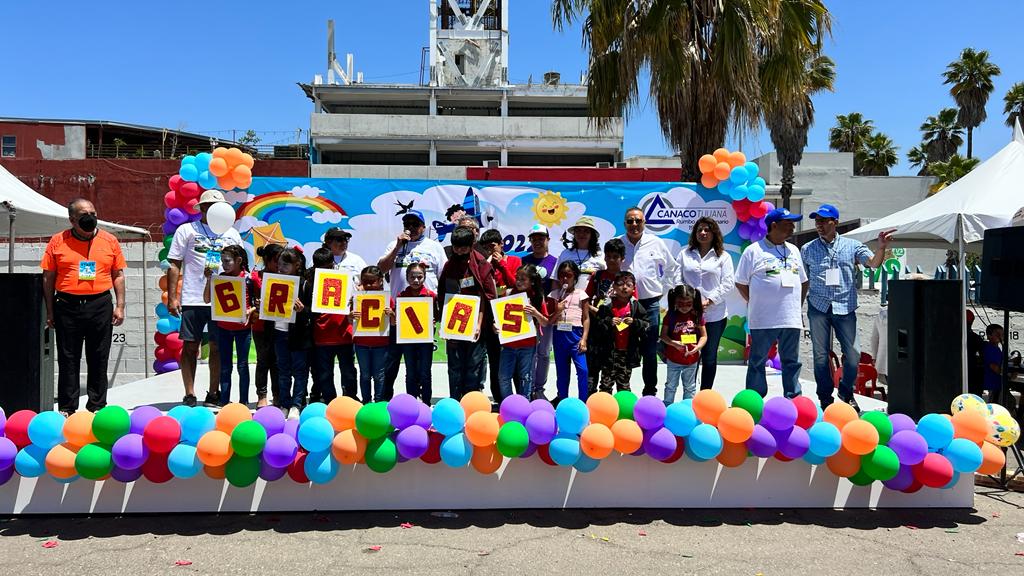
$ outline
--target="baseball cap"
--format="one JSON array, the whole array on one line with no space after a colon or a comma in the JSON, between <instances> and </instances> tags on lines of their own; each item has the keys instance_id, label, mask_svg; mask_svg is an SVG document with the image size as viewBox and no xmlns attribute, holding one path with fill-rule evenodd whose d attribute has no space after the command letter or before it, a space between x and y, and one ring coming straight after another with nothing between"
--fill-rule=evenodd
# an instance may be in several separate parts
<instances>
[{"instance_id":1,"label":"baseball cap","mask_svg":"<svg viewBox=\"0 0 1024 576\"><path fill-rule=\"evenodd\" d=\"M335 239L347 239L352 237L351 232L346 231L339 227L332 227L325 232L324 239L325 242L329 242Z\"/></svg>"},{"instance_id":2,"label":"baseball cap","mask_svg":"<svg viewBox=\"0 0 1024 576\"><path fill-rule=\"evenodd\" d=\"M812 219L821 218L828 218L838 220L839 218L839 211L835 206L828 204L823 204L815 211L808 216Z\"/></svg>"},{"instance_id":3,"label":"baseball cap","mask_svg":"<svg viewBox=\"0 0 1024 576\"><path fill-rule=\"evenodd\" d=\"M550 237L549 232L547 227L541 224L535 224L530 230L527 236L528 237L539 234Z\"/></svg>"},{"instance_id":4,"label":"baseball cap","mask_svg":"<svg viewBox=\"0 0 1024 576\"><path fill-rule=\"evenodd\" d=\"M409 210L401 214L401 217L403 221L408 217L412 216L417 219L422 223L425 224L425 220L421 212L417 210Z\"/></svg>"},{"instance_id":5,"label":"baseball cap","mask_svg":"<svg viewBox=\"0 0 1024 576\"><path fill-rule=\"evenodd\" d=\"M568 228L569 234L574 233L574 229L577 227L581 227L588 228L597 233L597 230L593 218L589 216L581 216L572 227Z\"/></svg>"},{"instance_id":6,"label":"baseball cap","mask_svg":"<svg viewBox=\"0 0 1024 576\"><path fill-rule=\"evenodd\" d=\"M203 192L198 203L199 204L209 204L227 202L222 192L214 189L210 189Z\"/></svg>"},{"instance_id":7,"label":"baseball cap","mask_svg":"<svg viewBox=\"0 0 1024 576\"><path fill-rule=\"evenodd\" d=\"M791 213L788 209L782 208L776 208L768 213L765 218L765 225L769 226L773 223L783 220L798 221L802 220L802 215Z\"/></svg>"}]
</instances>

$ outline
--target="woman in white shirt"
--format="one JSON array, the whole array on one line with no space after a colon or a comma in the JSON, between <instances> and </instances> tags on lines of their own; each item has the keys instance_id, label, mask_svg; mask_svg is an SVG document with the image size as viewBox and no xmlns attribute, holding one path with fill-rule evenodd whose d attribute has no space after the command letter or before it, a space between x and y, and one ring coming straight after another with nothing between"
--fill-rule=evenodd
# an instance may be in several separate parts
<instances>
[{"instance_id":1,"label":"woman in white shirt","mask_svg":"<svg viewBox=\"0 0 1024 576\"><path fill-rule=\"evenodd\" d=\"M574 225L567 230L573 239L566 249L561 252L556 263L555 270L565 261L573 261L580 270L579 282L576 288L585 289L591 277L599 271L606 269L603 254L600 248L599 235L592 218L588 216L581 216Z\"/></svg>"},{"instance_id":2,"label":"woman in white shirt","mask_svg":"<svg viewBox=\"0 0 1024 576\"><path fill-rule=\"evenodd\" d=\"M688 247L679 255L679 283L697 288L702 294L707 335L708 339L701 356L701 390L712 388L717 370L717 359L719 344L728 321L728 313L725 302L726 296L734 289L734 270L731 256L724 249L723 236L716 221L708 217L702 217L695 222L690 234Z\"/></svg>"}]
</instances>

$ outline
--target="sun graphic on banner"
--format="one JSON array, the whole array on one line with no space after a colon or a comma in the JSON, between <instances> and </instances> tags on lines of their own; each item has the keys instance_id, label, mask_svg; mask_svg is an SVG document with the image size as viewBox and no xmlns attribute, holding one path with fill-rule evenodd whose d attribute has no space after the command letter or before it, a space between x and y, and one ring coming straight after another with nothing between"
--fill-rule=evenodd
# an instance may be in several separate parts
<instances>
[{"instance_id":1,"label":"sun graphic on banner","mask_svg":"<svg viewBox=\"0 0 1024 576\"><path fill-rule=\"evenodd\" d=\"M568 204L565 198L559 193L548 191L539 194L537 198L533 201L533 211L538 223L542 224L549 227L559 224L565 217L568 211Z\"/></svg>"}]
</instances>

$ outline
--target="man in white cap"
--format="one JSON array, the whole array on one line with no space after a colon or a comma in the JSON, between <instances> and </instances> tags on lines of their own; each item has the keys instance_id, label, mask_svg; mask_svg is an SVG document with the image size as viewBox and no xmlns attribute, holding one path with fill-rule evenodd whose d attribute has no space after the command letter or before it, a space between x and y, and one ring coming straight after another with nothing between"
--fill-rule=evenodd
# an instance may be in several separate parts
<instances>
[{"instance_id":1,"label":"man in white cap","mask_svg":"<svg viewBox=\"0 0 1024 576\"><path fill-rule=\"evenodd\" d=\"M207 212L213 204L226 202L222 192L215 190L206 190L201 196L198 206L203 215L199 221L183 224L176 229L168 254L168 308L171 314L181 318L179 335L183 343L180 366L185 392L183 403L188 406L196 406L194 383L198 355L205 328L209 333L209 389L204 402L207 406L220 406L219 381L220 365L217 342L217 324L211 321L211 306L204 302L205 270L209 265L215 274L220 272L220 251L228 245L242 245L241 237L233 227L222 234L213 233L207 222ZM183 277L180 299L176 291L179 277Z\"/></svg>"},{"instance_id":2,"label":"man in white cap","mask_svg":"<svg viewBox=\"0 0 1024 576\"><path fill-rule=\"evenodd\" d=\"M531 264L536 266L543 281L543 295L551 293L555 267L557 259L548 252L550 236L547 227L541 224L535 224L527 235L531 246L531 251L521 258L522 265ZM550 327L541 327L537 343L534 365L534 378L532 388L532 398L544 398L544 388L547 382L554 329Z\"/></svg>"}]
</instances>

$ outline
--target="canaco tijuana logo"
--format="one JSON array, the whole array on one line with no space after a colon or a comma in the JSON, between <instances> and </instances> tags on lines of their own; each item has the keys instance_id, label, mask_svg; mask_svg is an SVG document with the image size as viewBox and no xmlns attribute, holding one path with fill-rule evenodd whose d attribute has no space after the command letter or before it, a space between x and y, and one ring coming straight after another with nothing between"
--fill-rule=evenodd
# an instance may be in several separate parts
<instances>
[{"instance_id":1,"label":"canaco tijuana logo","mask_svg":"<svg viewBox=\"0 0 1024 576\"><path fill-rule=\"evenodd\" d=\"M688 206L676 208L664 195L656 194L653 198L646 200L641 206L645 216L647 230L655 232L663 232L675 227L687 232L691 230L695 222L702 217L708 217L714 220L723 228L727 226L731 229L735 215L726 207L692 207Z\"/></svg>"}]
</instances>

